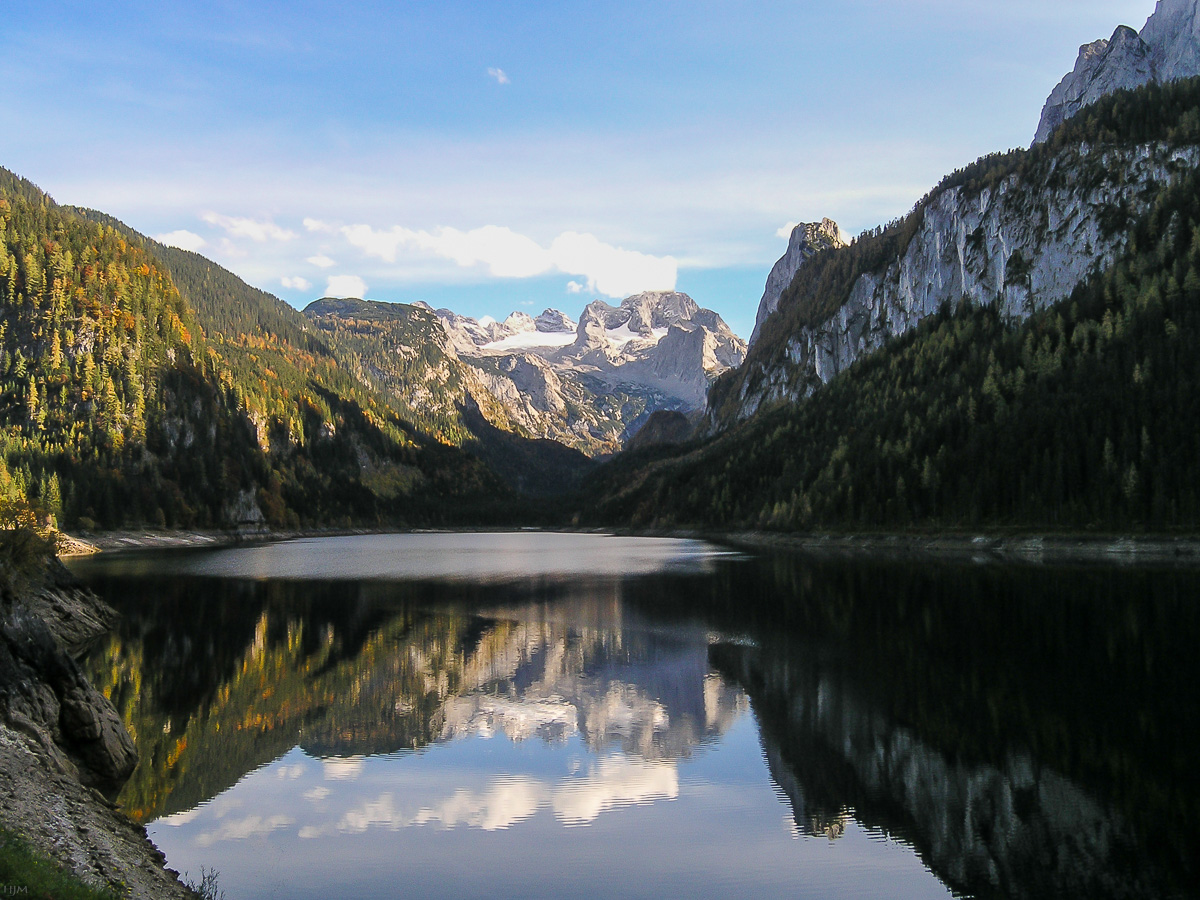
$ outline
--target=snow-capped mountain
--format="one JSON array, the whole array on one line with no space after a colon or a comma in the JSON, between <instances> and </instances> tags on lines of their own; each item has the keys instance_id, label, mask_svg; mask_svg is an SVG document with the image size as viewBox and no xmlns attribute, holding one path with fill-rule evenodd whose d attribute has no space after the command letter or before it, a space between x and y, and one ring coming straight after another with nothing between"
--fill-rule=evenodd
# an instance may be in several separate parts
<instances>
[{"instance_id":1,"label":"snow-capped mountain","mask_svg":"<svg viewBox=\"0 0 1200 900\"><path fill-rule=\"evenodd\" d=\"M708 387L717 376L743 362L747 346L715 312L700 308L690 296L676 292L649 292L629 297L616 307L598 299L586 306L577 322L561 311L550 309L535 317L516 311L502 322L487 317L477 320L443 309L435 311L458 356L478 369L488 389L531 434L553 438L595 455L616 451L655 410L668 409L689 413L703 409Z\"/></svg>"}]
</instances>

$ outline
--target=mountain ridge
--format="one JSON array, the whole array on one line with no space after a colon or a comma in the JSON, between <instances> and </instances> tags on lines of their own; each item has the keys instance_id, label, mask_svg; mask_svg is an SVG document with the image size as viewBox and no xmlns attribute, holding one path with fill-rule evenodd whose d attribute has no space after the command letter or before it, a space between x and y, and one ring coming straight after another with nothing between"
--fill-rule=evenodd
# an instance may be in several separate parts
<instances>
[{"instance_id":1,"label":"mountain ridge","mask_svg":"<svg viewBox=\"0 0 1200 900\"><path fill-rule=\"evenodd\" d=\"M1102 39L1082 46L1075 66L1052 91L1045 104L1034 140L1035 145L1046 141L1057 127L1087 106L1119 90L1135 89L1151 83L1164 83L1200 75L1200 2L1196 0L1160 0L1140 33L1125 25L1118 26L1109 40Z\"/></svg>"}]
</instances>

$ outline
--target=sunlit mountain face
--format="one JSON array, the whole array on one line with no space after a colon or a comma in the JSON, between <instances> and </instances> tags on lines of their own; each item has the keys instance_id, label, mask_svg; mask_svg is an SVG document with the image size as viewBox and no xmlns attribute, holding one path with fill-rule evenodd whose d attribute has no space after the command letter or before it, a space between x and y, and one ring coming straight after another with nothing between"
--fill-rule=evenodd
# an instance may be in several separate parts
<instances>
[{"instance_id":1,"label":"sunlit mountain face","mask_svg":"<svg viewBox=\"0 0 1200 900\"><path fill-rule=\"evenodd\" d=\"M1196 880L1188 852L1197 816L1186 753L1195 737L1194 664L1181 647L1199 578L1182 573L1111 572L1102 578L1075 571L746 559L696 543L591 537L569 546L555 536L443 536L453 562L429 568L430 535L305 544L94 564L82 573L125 613L120 630L91 659L92 672L137 737L141 763L120 800L182 871L216 866L231 897L394 896L399 883L416 896L458 896L497 891L545 896L864 894L878 896L1189 896ZM311 553L324 554L334 578L313 578ZM567 548L584 573L566 575ZM372 580L350 578L350 560Z\"/></svg>"}]
</instances>

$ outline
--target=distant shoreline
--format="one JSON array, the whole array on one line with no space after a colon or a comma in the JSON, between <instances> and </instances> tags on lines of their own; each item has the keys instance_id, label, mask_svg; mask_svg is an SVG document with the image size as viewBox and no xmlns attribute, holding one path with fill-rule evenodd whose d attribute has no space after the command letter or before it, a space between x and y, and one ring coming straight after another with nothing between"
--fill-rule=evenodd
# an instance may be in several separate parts
<instances>
[{"instance_id":1,"label":"distant shoreline","mask_svg":"<svg viewBox=\"0 0 1200 900\"><path fill-rule=\"evenodd\" d=\"M60 542L59 556L66 558L90 555L99 552L128 552L209 547L214 548L283 541L304 538L344 536L390 533L379 529L339 529L237 532L224 530L186 529L182 530L150 530L126 529L107 532L72 535L63 533L67 540Z\"/></svg>"},{"instance_id":2,"label":"distant shoreline","mask_svg":"<svg viewBox=\"0 0 1200 900\"><path fill-rule=\"evenodd\" d=\"M763 532L720 532L701 530L640 531L616 528L588 530L598 533L701 539L743 550L798 552L815 556L893 559L927 559L1035 563L1079 563L1200 565L1200 536L1133 535L949 533L915 534L794 534ZM478 528L355 529L351 528L242 532L214 530L123 530L78 536L67 535L60 555L68 558L101 552L115 553L210 547L217 548L309 538L400 534L444 531L449 532L531 530L569 533L581 530L549 528L524 529L489 526Z\"/></svg>"},{"instance_id":3,"label":"distant shoreline","mask_svg":"<svg viewBox=\"0 0 1200 900\"><path fill-rule=\"evenodd\" d=\"M782 550L819 556L917 560L921 559L958 561L1072 564L1077 563L1128 565L1163 564L1190 566L1200 565L1200 537L1110 535L982 534L857 534L838 535L743 532L709 535L709 539L747 550Z\"/></svg>"}]
</instances>

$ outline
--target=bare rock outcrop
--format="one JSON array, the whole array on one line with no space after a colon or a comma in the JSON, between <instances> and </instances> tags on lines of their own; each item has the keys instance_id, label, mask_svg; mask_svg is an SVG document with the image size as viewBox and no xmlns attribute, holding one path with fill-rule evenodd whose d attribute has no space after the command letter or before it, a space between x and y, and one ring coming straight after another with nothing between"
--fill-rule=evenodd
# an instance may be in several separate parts
<instances>
[{"instance_id":1,"label":"bare rock outcrop","mask_svg":"<svg viewBox=\"0 0 1200 900\"><path fill-rule=\"evenodd\" d=\"M800 400L893 337L907 332L945 305L955 308L965 300L981 305L996 304L1005 315L1017 321L1066 298L1087 276L1110 267L1127 247L1128 230L1111 225L1115 211L1133 218L1144 213L1154 187L1173 183L1200 165L1200 146L1170 147L1157 143L1118 149L1066 148L1048 162L1049 178L1027 180L1014 173L992 188L969 194L963 187L949 187L934 194L923 208L920 226L902 254L875 271L860 275L845 302L832 316L755 345L719 408L709 408L708 431L719 429L776 402Z\"/></svg>"},{"instance_id":2,"label":"bare rock outcrop","mask_svg":"<svg viewBox=\"0 0 1200 900\"><path fill-rule=\"evenodd\" d=\"M1035 144L1045 142L1059 125L1092 103L1119 90L1137 88L1153 82L1167 82L1200 75L1200 0L1161 0L1140 34L1128 26L1119 26L1110 40L1100 40L1082 46L1074 69L1055 88L1046 102L1034 140Z\"/></svg>"},{"instance_id":3,"label":"bare rock outcrop","mask_svg":"<svg viewBox=\"0 0 1200 900\"><path fill-rule=\"evenodd\" d=\"M442 309L437 314L457 355L473 369L473 393L483 409L488 395L522 431L532 436L557 440L594 457L617 451L656 410L694 412L702 409L712 380L745 360L746 345L715 312L700 307L689 295L673 291L651 291L628 297L616 306L599 299L587 304L576 323L559 310L547 310L535 318L516 312L501 323L467 318ZM828 222L822 234L837 234L836 226Z\"/></svg>"},{"instance_id":4,"label":"bare rock outcrop","mask_svg":"<svg viewBox=\"0 0 1200 900\"><path fill-rule=\"evenodd\" d=\"M775 264L769 273L763 294L758 307L755 326L749 342L750 347L757 341L764 322L778 307L781 296L788 287L804 262L823 249L846 246L848 240L835 221L825 217L820 223L802 223L795 226L791 232L786 252Z\"/></svg>"},{"instance_id":5,"label":"bare rock outcrop","mask_svg":"<svg viewBox=\"0 0 1200 900\"><path fill-rule=\"evenodd\" d=\"M36 849L59 860L83 879L104 887L124 884L135 898L194 896L163 865L163 857L146 838L145 830L123 817L108 800L130 776L138 760L134 743L112 704L91 685L74 658L111 626L116 614L93 594L80 586L53 557L39 558L37 546L9 551L0 567L0 823L21 834ZM6 541L37 541L19 533L6 536Z\"/></svg>"}]
</instances>

